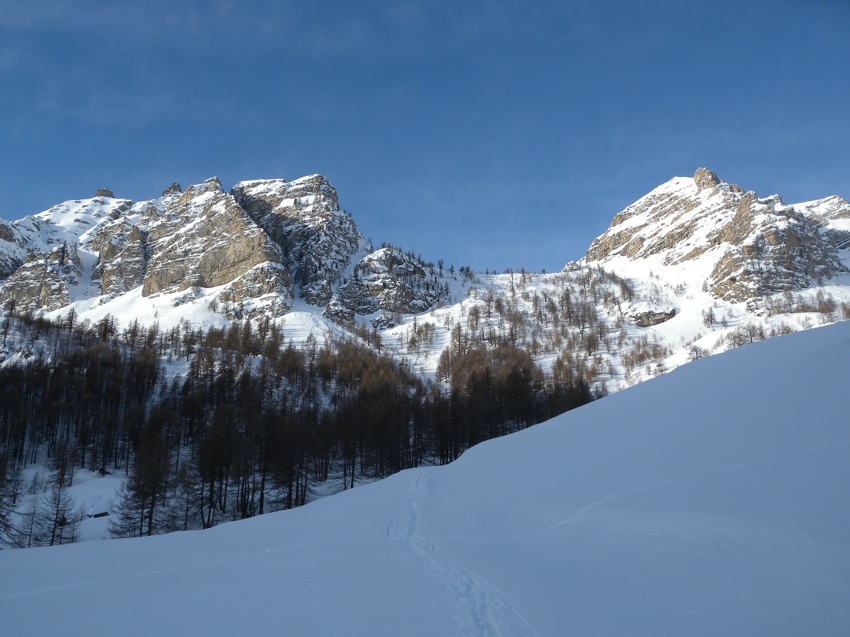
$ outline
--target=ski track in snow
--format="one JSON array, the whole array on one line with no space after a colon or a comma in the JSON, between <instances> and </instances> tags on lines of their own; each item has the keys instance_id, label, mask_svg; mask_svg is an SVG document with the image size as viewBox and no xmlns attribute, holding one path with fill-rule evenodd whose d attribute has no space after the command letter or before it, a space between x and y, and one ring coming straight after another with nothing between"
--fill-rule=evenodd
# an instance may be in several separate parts
<instances>
[{"instance_id":1,"label":"ski track in snow","mask_svg":"<svg viewBox=\"0 0 850 637\"><path fill-rule=\"evenodd\" d=\"M397 541L414 554L417 561L429 572L434 575L457 600L459 611L455 634L485 637L500 637L539 636L514 608L502 592L481 576L439 553L434 542L430 539L419 534L419 513L417 502L426 491L425 471L421 471L417 479L416 486L399 502L400 510L393 518L387 527L387 536L392 540Z\"/></svg>"},{"instance_id":2,"label":"ski track in snow","mask_svg":"<svg viewBox=\"0 0 850 637\"><path fill-rule=\"evenodd\" d=\"M173 567L104 577L95 579L71 582L65 584L1 595L0 599L7 599L20 598L46 594L64 590L97 585L108 582L122 581L173 573L190 571L203 569L265 556L270 554L290 551L295 551L306 548L335 545L354 545L371 543L371 540L357 539L348 540L305 542L292 544L279 548L266 548L260 551L255 551L228 558L187 564Z\"/></svg>"},{"instance_id":3,"label":"ski track in snow","mask_svg":"<svg viewBox=\"0 0 850 637\"><path fill-rule=\"evenodd\" d=\"M579 520L592 510L614 499L697 478L736 470L757 465L773 462L846 445L850 445L850 439L824 445L772 456L738 464L700 472L626 490L615 493L590 503L583 507L567 518L553 525L516 536L512 540L524 540L549 533L558 529L571 525Z\"/></svg>"}]
</instances>

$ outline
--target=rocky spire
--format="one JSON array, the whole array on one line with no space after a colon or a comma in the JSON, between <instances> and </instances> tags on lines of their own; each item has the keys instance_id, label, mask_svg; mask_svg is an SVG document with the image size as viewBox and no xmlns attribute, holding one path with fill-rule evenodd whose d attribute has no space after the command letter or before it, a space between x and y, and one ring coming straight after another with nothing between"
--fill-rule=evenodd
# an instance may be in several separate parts
<instances>
[{"instance_id":1,"label":"rocky spire","mask_svg":"<svg viewBox=\"0 0 850 637\"><path fill-rule=\"evenodd\" d=\"M720 184L720 180L716 174L704 167L699 167L694 174L694 180L699 190L714 187Z\"/></svg>"}]
</instances>

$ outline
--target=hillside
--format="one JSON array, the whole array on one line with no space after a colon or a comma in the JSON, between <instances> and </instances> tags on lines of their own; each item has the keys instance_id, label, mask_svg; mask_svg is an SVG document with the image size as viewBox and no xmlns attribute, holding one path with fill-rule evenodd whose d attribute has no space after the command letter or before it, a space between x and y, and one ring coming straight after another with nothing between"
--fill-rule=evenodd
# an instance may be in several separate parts
<instances>
[{"instance_id":1,"label":"hillside","mask_svg":"<svg viewBox=\"0 0 850 637\"><path fill-rule=\"evenodd\" d=\"M201 528L295 506L414 467L451 462L473 444L528 427L581 404L662 375L686 363L761 340L850 318L850 203L839 197L788 205L777 195L759 197L701 167L692 177L673 177L619 213L583 256L557 272L478 273L386 244L376 249L362 237L328 180L321 176L240 182L228 192L215 177L185 190L174 184L153 200L132 202L103 189L90 199L69 201L0 227L0 545L26 547L114 536L142 535Z\"/></svg>"},{"instance_id":2,"label":"hillside","mask_svg":"<svg viewBox=\"0 0 850 637\"><path fill-rule=\"evenodd\" d=\"M850 321L748 346L694 363L521 432L478 445L448 466L417 469L292 510L192 533L0 553L0 614L8 631L30 635L153 634L470 635L719 635L836 635L850 632L850 510L850 439L847 410Z\"/></svg>"}]
</instances>

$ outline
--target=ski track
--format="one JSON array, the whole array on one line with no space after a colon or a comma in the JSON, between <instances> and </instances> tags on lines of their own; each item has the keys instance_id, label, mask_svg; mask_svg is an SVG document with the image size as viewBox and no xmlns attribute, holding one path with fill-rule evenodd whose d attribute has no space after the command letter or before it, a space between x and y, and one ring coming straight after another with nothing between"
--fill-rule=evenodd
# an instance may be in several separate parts
<instances>
[{"instance_id":1,"label":"ski track","mask_svg":"<svg viewBox=\"0 0 850 637\"><path fill-rule=\"evenodd\" d=\"M432 540L419 534L419 513L417 502L426 491L424 470L419 473L415 487L399 502L400 510L393 518L387 527L387 535L391 540L400 542L427 571L434 575L457 600L459 613L456 617L455 635L490 637L540 636L514 608L504 594L484 578L440 553Z\"/></svg>"},{"instance_id":2,"label":"ski track","mask_svg":"<svg viewBox=\"0 0 850 637\"><path fill-rule=\"evenodd\" d=\"M358 545L372 543L371 539L345 540L309 542L298 543L276 548L266 548L260 551L255 551L228 558L194 563L166 568L104 577L95 579L71 582L54 586L0 595L0 599L20 598L53 593L58 591L82 587L99 585L108 582L124 581L165 574L197 570L261 557L276 553L299 550L305 548L338 545Z\"/></svg>"},{"instance_id":3,"label":"ski track","mask_svg":"<svg viewBox=\"0 0 850 637\"><path fill-rule=\"evenodd\" d=\"M590 503L583 507L567 518L547 527L519 535L512 539L516 540L524 540L545 534L570 525L578 521L588 513L599 506L614 499L697 478L726 472L812 453L842 446L850 445L850 440L843 440L829 444L776 455L747 462L691 474L668 480L629 489L612 494Z\"/></svg>"}]
</instances>

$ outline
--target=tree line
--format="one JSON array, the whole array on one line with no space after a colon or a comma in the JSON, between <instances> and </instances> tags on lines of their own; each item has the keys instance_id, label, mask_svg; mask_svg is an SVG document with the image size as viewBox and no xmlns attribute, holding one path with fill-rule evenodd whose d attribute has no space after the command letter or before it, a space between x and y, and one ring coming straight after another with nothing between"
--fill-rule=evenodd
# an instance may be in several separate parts
<instances>
[{"instance_id":1,"label":"tree line","mask_svg":"<svg viewBox=\"0 0 850 637\"><path fill-rule=\"evenodd\" d=\"M487 346L481 343L453 343L442 355L436 380L424 380L406 367L354 337L320 343L310 336L302 347L284 342L280 326L267 318L201 330L186 323L167 330L134 322L121 330L110 316L94 324L78 322L72 313L59 321L6 313L2 333L6 355L18 352L0 368L0 541L12 547L72 542L79 514L67 493L78 468L122 473L125 478L118 506L110 517L110 529L114 536L136 536L198 528L302 505L321 491L341 490L418 465L450 462L473 444L529 426L591 400L591 390L582 376L566 373L546 376L525 351L507 339ZM26 487L19 478L22 467L45 462L50 469L45 496L22 509Z\"/></svg>"}]
</instances>

